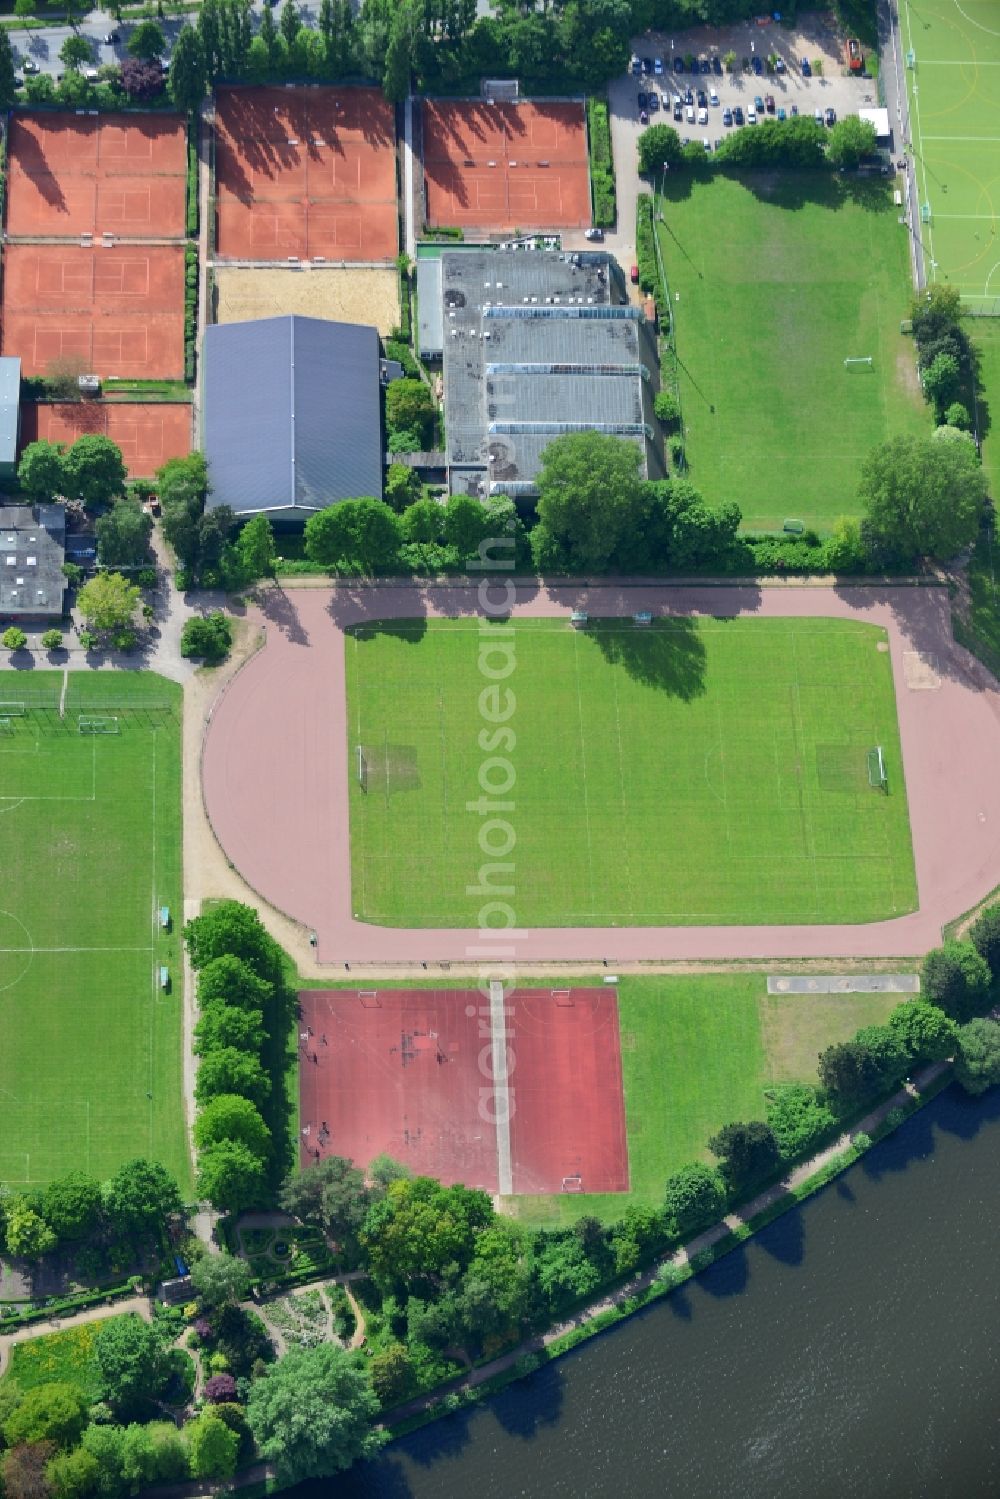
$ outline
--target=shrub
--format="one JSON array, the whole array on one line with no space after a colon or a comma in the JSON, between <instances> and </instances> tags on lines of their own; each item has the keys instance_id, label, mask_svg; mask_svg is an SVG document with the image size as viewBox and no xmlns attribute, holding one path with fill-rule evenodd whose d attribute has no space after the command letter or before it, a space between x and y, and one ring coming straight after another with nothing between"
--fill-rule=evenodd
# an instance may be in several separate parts
<instances>
[{"instance_id":1,"label":"shrub","mask_svg":"<svg viewBox=\"0 0 1000 1499\"><path fill-rule=\"evenodd\" d=\"M40 639L40 643L43 648L48 651L54 651L61 648L63 641L63 635L61 630L54 628L44 631Z\"/></svg>"},{"instance_id":2,"label":"shrub","mask_svg":"<svg viewBox=\"0 0 1000 1499\"><path fill-rule=\"evenodd\" d=\"M614 225L616 218L616 190L612 154L611 137L607 102L590 97L587 101L588 132L591 167L591 177L593 200L593 221L596 226L607 227Z\"/></svg>"},{"instance_id":3,"label":"shrub","mask_svg":"<svg viewBox=\"0 0 1000 1499\"><path fill-rule=\"evenodd\" d=\"M1000 975L1000 901L984 908L969 929L968 937L989 967L994 978Z\"/></svg>"},{"instance_id":4,"label":"shrub","mask_svg":"<svg viewBox=\"0 0 1000 1499\"><path fill-rule=\"evenodd\" d=\"M835 1125L834 1114L820 1099L815 1088L808 1085L791 1083L777 1086L769 1092L766 1106L767 1120L777 1139L783 1157L790 1160L808 1154Z\"/></svg>"},{"instance_id":5,"label":"shrub","mask_svg":"<svg viewBox=\"0 0 1000 1499\"><path fill-rule=\"evenodd\" d=\"M969 413L965 405L958 401L954 401L947 408L944 414L944 424L967 432L971 425Z\"/></svg>"},{"instance_id":6,"label":"shrub","mask_svg":"<svg viewBox=\"0 0 1000 1499\"><path fill-rule=\"evenodd\" d=\"M937 1005L953 1018L960 1021L968 1020L980 1010L986 1008L991 977L989 966L971 941L949 941L925 956L922 973L922 991L931 1002Z\"/></svg>"},{"instance_id":7,"label":"shrub","mask_svg":"<svg viewBox=\"0 0 1000 1499\"><path fill-rule=\"evenodd\" d=\"M233 1402L236 1398L237 1388L236 1380L231 1374L223 1372L212 1375L206 1382L204 1388L204 1393L207 1400L214 1404Z\"/></svg>"},{"instance_id":8,"label":"shrub","mask_svg":"<svg viewBox=\"0 0 1000 1499\"><path fill-rule=\"evenodd\" d=\"M654 401L654 409L656 417L666 426L671 426L680 420L680 404L674 393L669 390L661 389L657 394Z\"/></svg>"},{"instance_id":9,"label":"shrub","mask_svg":"<svg viewBox=\"0 0 1000 1499\"><path fill-rule=\"evenodd\" d=\"M208 665L215 665L225 659L232 644L232 628L230 620L220 611L215 611L207 616L195 616L186 621L181 634L181 654L186 658L202 658Z\"/></svg>"}]
</instances>

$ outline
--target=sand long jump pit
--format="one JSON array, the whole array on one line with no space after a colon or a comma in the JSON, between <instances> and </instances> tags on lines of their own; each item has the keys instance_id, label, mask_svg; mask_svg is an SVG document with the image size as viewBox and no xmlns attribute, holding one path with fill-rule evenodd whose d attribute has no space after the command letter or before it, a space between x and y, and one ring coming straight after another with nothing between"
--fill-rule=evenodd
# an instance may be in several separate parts
<instances>
[{"instance_id":1,"label":"sand long jump pit","mask_svg":"<svg viewBox=\"0 0 1000 1499\"><path fill-rule=\"evenodd\" d=\"M423 1174L505 1195L628 1191L629 1182L617 996L615 988L505 989L497 983L480 990L310 990L299 992L300 1160L304 1165L330 1154L345 1155L364 1168L376 1155L387 1153Z\"/></svg>"},{"instance_id":2,"label":"sand long jump pit","mask_svg":"<svg viewBox=\"0 0 1000 1499\"><path fill-rule=\"evenodd\" d=\"M589 171L584 105L574 101L523 101L495 103L466 100L425 100L422 106L426 217L428 224L476 227L491 230L579 228L591 223Z\"/></svg>"},{"instance_id":3,"label":"sand long jump pit","mask_svg":"<svg viewBox=\"0 0 1000 1499\"><path fill-rule=\"evenodd\" d=\"M398 275L394 268L324 266L276 267L271 268L226 266L214 270L214 322L227 323L295 314L376 327L384 338L398 325L400 312Z\"/></svg>"},{"instance_id":4,"label":"sand long jump pit","mask_svg":"<svg viewBox=\"0 0 1000 1499\"><path fill-rule=\"evenodd\" d=\"M104 378L113 375L132 378L182 378L184 363L184 251L181 245L86 247L68 244L12 244L4 252L1 352L21 356L25 375L43 375L54 360L70 357L82 359L88 370Z\"/></svg>"},{"instance_id":5,"label":"sand long jump pit","mask_svg":"<svg viewBox=\"0 0 1000 1499\"><path fill-rule=\"evenodd\" d=\"M67 236L112 234L124 238L183 238L186 230L186 126L181 116L156 114L113 118L55 112L36 114L17 112L11 118L8 147L9 166L7 232L10 236L46 235Z\"/></svg>"},{"instance_id":6,"label":"sand long jump pit","mask_svg":"<svg viewBox=\"0 0 1000 1499\"><path fill-rule=\"evenodd\" d=\"M398 247L394 110L378 89L317 87L313 88L221 88L216 95L216 252L220 257L244 260L324 259L350 262L394 260Z\"/></svg>"}]
</instances>

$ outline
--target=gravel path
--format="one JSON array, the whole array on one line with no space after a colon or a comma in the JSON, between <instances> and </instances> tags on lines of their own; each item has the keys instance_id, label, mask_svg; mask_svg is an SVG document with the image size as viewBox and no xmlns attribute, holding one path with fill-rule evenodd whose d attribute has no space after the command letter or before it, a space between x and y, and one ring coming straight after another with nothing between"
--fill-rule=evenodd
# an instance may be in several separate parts
<instances>
[{"instance_id":1,"label":"gravel path","mask_svg":"<svg viewBox=\"0 0 1000 1499\"><path fill-rule=\"evenodd\" d=\"M525 583L512 612L530 616L564 617L575 607L603 616L650 608L655 614L855 619L884 626L890 637L921 909L909 916L864 925L534 929L505 932L503 944L518 962L602 963L693 960L913 957L937 943L945 923L963 913L995 886L1000 865L1000 779L995 774L1000 694L990 673L952 640L948 591L938 587L777 587L572 586L545 588ZM498 955L471 930L389 929L354 920L351 906L343 629L367 618L476 616L475 587L455 586L378 586L276 590L262 595L259 622L266 627L267 645L240 670L214 708L203 751L204 796L214 830L231 861L264 900L319 936L318 958L325 964L476 963Z\"/></svg>"}]
</instances>

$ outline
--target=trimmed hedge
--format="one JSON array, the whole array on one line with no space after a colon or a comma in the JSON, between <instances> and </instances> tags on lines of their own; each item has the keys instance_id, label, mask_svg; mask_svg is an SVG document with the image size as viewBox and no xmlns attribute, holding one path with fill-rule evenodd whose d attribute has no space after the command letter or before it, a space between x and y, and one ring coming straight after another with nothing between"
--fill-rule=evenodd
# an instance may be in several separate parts
<instances>
[{"instance_id":1,"label":"trimmed hedge","mask_svg":"<svg viewBox=\"0 0 1000 1499\"><path fill-rule=\"evenodd\" d=\"M412 341L412 325L410 272L401 256L399 267L399 302L400 306L399 333L399 341L409 345Z\"/></svg>"},{"instance_id":2,"label":"trimmed hedge","mask_svg":"<svg viewBox=\"0 0 1000 1499\"><path fill-rule=\"evenodd\" d=\"M184 378L187 383L193 383L195 378L199 265L197 248L188 244L185 249L185 312L184 325L185 337Z\"/></svg>"},{"instance_id":3,"label":"trimmed hedge","mask_svg":"<svg viewBox=\"0 0 1000 1499\"><path fill-rule=\"evenodd\" d=\"M195 118L188 121L187 209L186 232L191 239L197 236L199 228L198 186L199 182L197 139L197 122Z\"/></svg>"},{"instance_id":4,"label":"trimmed hedge","mask_svg":"<svg viewBox=\"0 0 1000 1499\"><path fill-rule=\"evenodd\" d=\"M659 276L654 237L654 200L651 194L644 193L639 195L637 203L636 249L640 288L647 293L652 293L660 311L666 306L666 298Z\"/></svg>"},{"instance_id":5,"label":"trimmed hedge","mask_svg":"<svg viewBox=\"0 0 1000 1499\"><path fill-rule=\"evenodd\" d=\"M613 161L608 106L606 101L590 97L587 101L588 140L592 194L593 222L597 227L613 227L616 221L616 186Z\"/></svg>"}]
</instances>

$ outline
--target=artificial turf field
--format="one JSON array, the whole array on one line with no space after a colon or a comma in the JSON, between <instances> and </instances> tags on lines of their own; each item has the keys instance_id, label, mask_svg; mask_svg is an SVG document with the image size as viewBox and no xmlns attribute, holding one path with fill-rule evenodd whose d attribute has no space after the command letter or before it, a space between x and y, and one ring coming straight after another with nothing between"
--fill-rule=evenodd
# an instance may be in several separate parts
<instances>
[{"instance_id":1,"label":"artificial turf field","mask_svg":"<svg viewBox=\"0 0 1000 1499\"><path fill-rule=\"evenodd\" d=\"M929 280L945 281L959 288L969 303L1000 313L1000 11L995 0L921 0L918 6L900 5L900 28L904 53L913 52L915 67L905 67L920 205L930 207L929 222L918 215Z\"/></svg>"},{"instance_id":2,"label":"artificial turf field","mask_svg":"<svg viewBox=\"0 0 1000 1499\"><path fill-rule=\"evenodd\" d=\"M104 1178L125 1160L141 1155L159 1159L187 1186L190 1180L182 1096L180 689L152 673L70 673L62 718L58 711L63 673L33 672L28 676L6 675L2 690L28 710L0 727L0 866L5 874L0 900L0 1181L12 1186L41 1183L74 1166ZM77 729L79 713L117 717L119 734L83 735ZM159 965L167 965L174 982L169 993L159 989ZM168 905L174 926L161 931L158 908Z\"/></svg>"},{"instance_id":3,"label":"artificial turf field","mask_svg":"<svg viewBox=\"0 0 1000 1499\"><path fill-rule=\"evenodd\" d=\"M823 532L841 515L858 513L857 488L861 462L871 447L897 433L926 431L927 417L914 370L912 342L899 334L900 320L908 316L911 296L909 249L893 198L893 184L882 179L850 180L824 173L758 172L737 177L721 173L704 182L679 173L657 202L665 221L657 226L675 321L679 381L690 479L711 502L737 501L747 530L779 529L791 517ZM843 359L873 356L873 367L844 368Z\"/></svg>"},{"instance_id":4,"label":"artificial turf field","mask_svg":"<svg viewBox=\"0 0 1000 1499\"><path fill-rule=\"evenodd\" d=\"M637 630L628 619L597 621L577 632L564 621L523 619L496 627L472 621L401 621L359 629L347 638L348 746L353 765L362 747L368 789L352 774L350 799L353 906L362 919L395 926L475 926L486 895L475 892L486 856L478 843L483 815L466 807L482 795L479 778L492 752L480 748L480 693L491 684L478 668L484 629L513 642L514 670L502 685L514 693L512 764L517 782L501 800L517 841L495 883L515 887L509 898L519 926L851 923L896 916L916 907L916 889L891 668L883 630L852 621L676 618ZM878 744L884 748L890 794L871 790L866 752ZM502 785L503 770L486 771L487 784Z\"/></svg>"}]
</instances>

